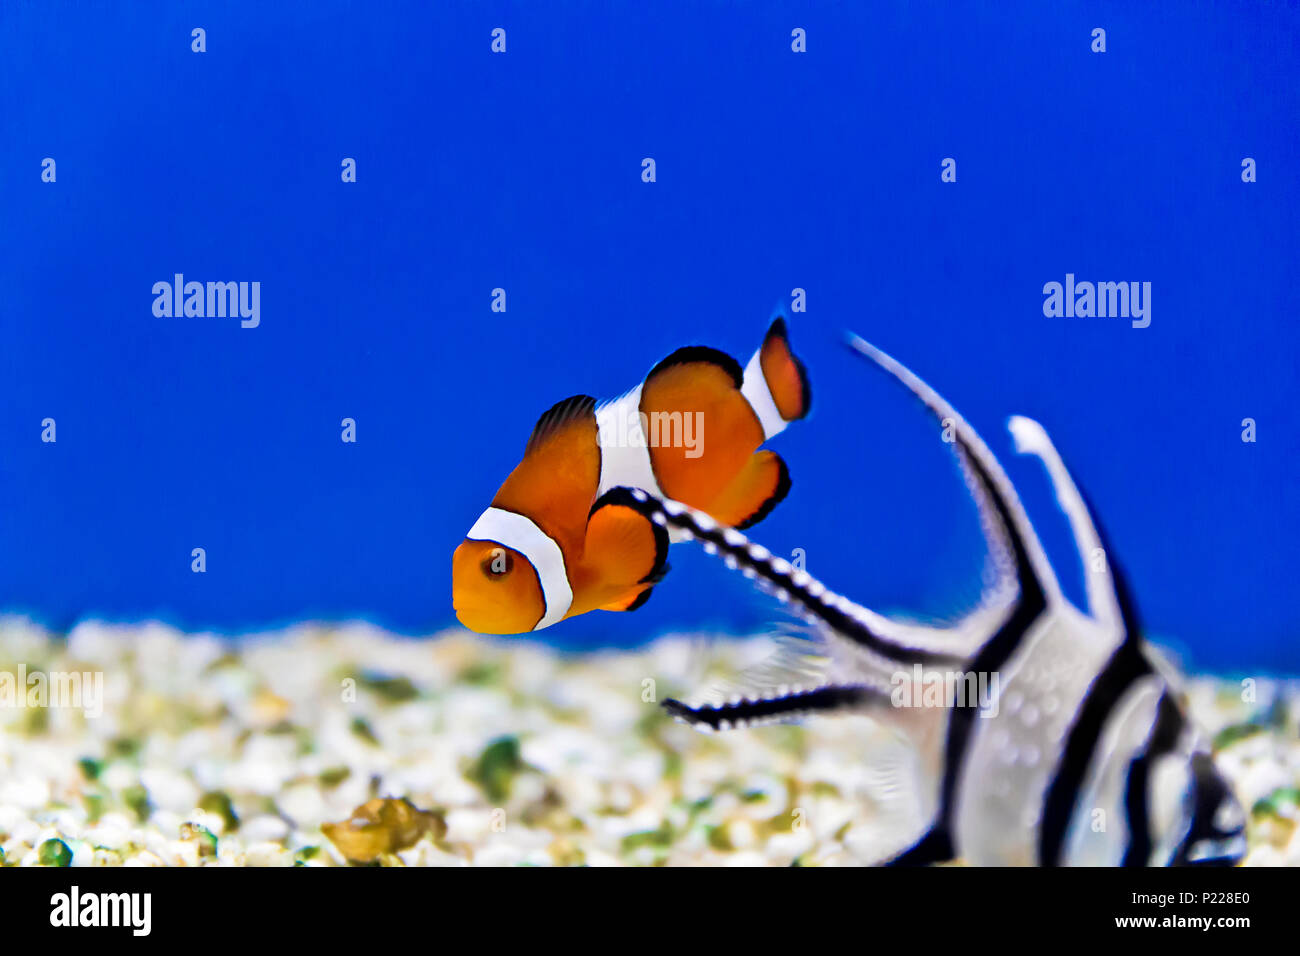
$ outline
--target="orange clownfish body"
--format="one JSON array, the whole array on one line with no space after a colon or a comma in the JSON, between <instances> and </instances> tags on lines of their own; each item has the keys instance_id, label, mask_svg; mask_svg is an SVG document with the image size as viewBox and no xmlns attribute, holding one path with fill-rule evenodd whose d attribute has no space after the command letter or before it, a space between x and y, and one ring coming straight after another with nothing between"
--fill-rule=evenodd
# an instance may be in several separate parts
<instances>
[{"instance_id":1,"label":"orange clownfish body","mask_svg":"<svg viewBox=\"0 0 1300 956\"><path fill-rule=\"evenodd\" d=\"M524 455L453 555L453 602L459 621L480 633L509 634L533 631L594 609L625 611L640 607L666 572L670 533L647 517L629 489L638 488L691 505L726 525L743 528L760 521L787 493L791 484L782 459L759 446L809 411L810 392L805 370L790 348L784 321L778 317L745 369L724 352L697 346L681 348L656 365L641 384L619 399L599 405L590 396L574 396L555 405L538 420Z\"/></svg>"}]
</instances>

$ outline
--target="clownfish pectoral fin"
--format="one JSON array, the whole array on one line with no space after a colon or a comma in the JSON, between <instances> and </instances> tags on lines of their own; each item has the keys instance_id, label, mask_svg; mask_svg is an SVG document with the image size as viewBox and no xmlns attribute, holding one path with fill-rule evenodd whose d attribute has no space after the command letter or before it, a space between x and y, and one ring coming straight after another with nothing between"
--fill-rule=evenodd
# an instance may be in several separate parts
<instances>
[{"instance_id":1,"label":"clownfish pectoral fin","mask_svg":"<svg viewBox=\"0 0 1300 956\"><path fill-rule=\"evenodd\" d=\"M613 611L635 611L648 601L654 589L654 584L642 585L640 590L631 592L629 597L616 600L601 606L600 610Z\"/></svg>"},{"instance_id":2,"label":"clownfish pectoral fin","mask_svg":"<svg viewBox=\"0 0 1300 956\"><path fill-rule=\"evenodd\" d=\"M591 585L593 606L607 610L634 610L648 600L650 589L666 574L669 539L665 527L652 521L644 504L633 496L631 489L617 486L605 493L591 509L583 553L583 565L598 569L598 577Z\"/></svg>"},{"instance_id":3,"label":"clownfish pectoral fin","mask_svg":"<svg viewBox=\"0 0 1300 956\"><path fill-rule=\"evenodd\" d=\"M778 317L772 323L759 350L753 355L744 372L742 392L753 408L763 427L765 439L769 439L783 430L790 422L806 417L811 407L811 390L806 369L791 348L784 318Z\"/></svg>"},{"instance_id":4,"label":"clownfish pectoral fin","mask_svg":"<svg viewBox=\"0 0 1300 956\"><path fill-rule=\"evenodd\" d=\"M786 465L780 457L770 450L761 450L752 456L719 497L709 504L705 510L722 523L741 529L747 528L763 519L785 498L792 485Z\"/></svg>"}]
</instances>

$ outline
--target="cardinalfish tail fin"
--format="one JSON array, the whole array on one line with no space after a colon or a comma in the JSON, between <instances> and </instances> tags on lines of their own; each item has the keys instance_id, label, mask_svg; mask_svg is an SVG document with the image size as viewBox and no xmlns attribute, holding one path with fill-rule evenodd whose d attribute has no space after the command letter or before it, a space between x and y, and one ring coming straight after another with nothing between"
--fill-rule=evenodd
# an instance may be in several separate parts
<instances>
[{"instance_id":1,"label":"cardinalfish tail fin","mask_svg":"<svg viewBox=\"0 0 1300 956\"><path fill-rule=\"evenodd\" d=\"M669 570L667 559L669 540L665 527L653 522L643 502L636 499L629 488L617 487L605 493L591 508L583 554L585 565L598 569L599 579L593 590L592 605L604 610L621 611L634 610L644 604L653 588Z\"/></svg>"},{"instance_id":2,"label":"cardinalfish tail fin","mask_svg":"<svg viewBox=\"0 0 1300 956\"><path fill-rule=\"evenodd\" d=\"M805 366L794 353L790 344L785 319L779 315L772 323L759 349L754 353L744 371L742 393L759 419L766 441L782 431L790 422L806 417L811 407L811 390Z\"/></svg>"}]
</instances>

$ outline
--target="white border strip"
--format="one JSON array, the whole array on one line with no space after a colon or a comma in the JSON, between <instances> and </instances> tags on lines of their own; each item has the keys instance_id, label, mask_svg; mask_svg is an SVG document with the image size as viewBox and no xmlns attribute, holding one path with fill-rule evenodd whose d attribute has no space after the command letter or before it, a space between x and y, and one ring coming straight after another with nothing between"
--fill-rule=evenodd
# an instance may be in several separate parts
<instances>
[{"instance_id":1,"label":"white border strip","mask_svg":"<svg viewBox=\"0 0 1300 956\"><path fill-rule=\"evenodd\" d=\"M543 593L545 613L533 630L539 630L552 625L564 618L572 604L573 596L562 551L557 543L526 516L490 506L479 518L467 534L468 539L494 542L514 550L524 556L533 566L537 573Z\"/></svg>"}]
</instances>

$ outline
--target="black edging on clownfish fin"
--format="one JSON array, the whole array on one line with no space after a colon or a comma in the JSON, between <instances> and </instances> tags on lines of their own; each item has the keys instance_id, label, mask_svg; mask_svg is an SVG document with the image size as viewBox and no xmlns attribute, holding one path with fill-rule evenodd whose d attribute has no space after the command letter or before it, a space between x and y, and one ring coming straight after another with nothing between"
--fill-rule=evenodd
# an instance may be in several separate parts
<instances>
[{"instance_id":1,"label":"black edging on clownfish fin","mask_svg":"<svg viewBox=\"0 0 1300 956\"><path fill-rule=\"evenodd\" d=\"M594 411L597 403L593 397L583 394L579 394L559 401L540 416L526 444L525 456L557 431L570 424L576 419L588 416L593 416L592 424L594 425Z\"/></svg>"}]
</instances>

